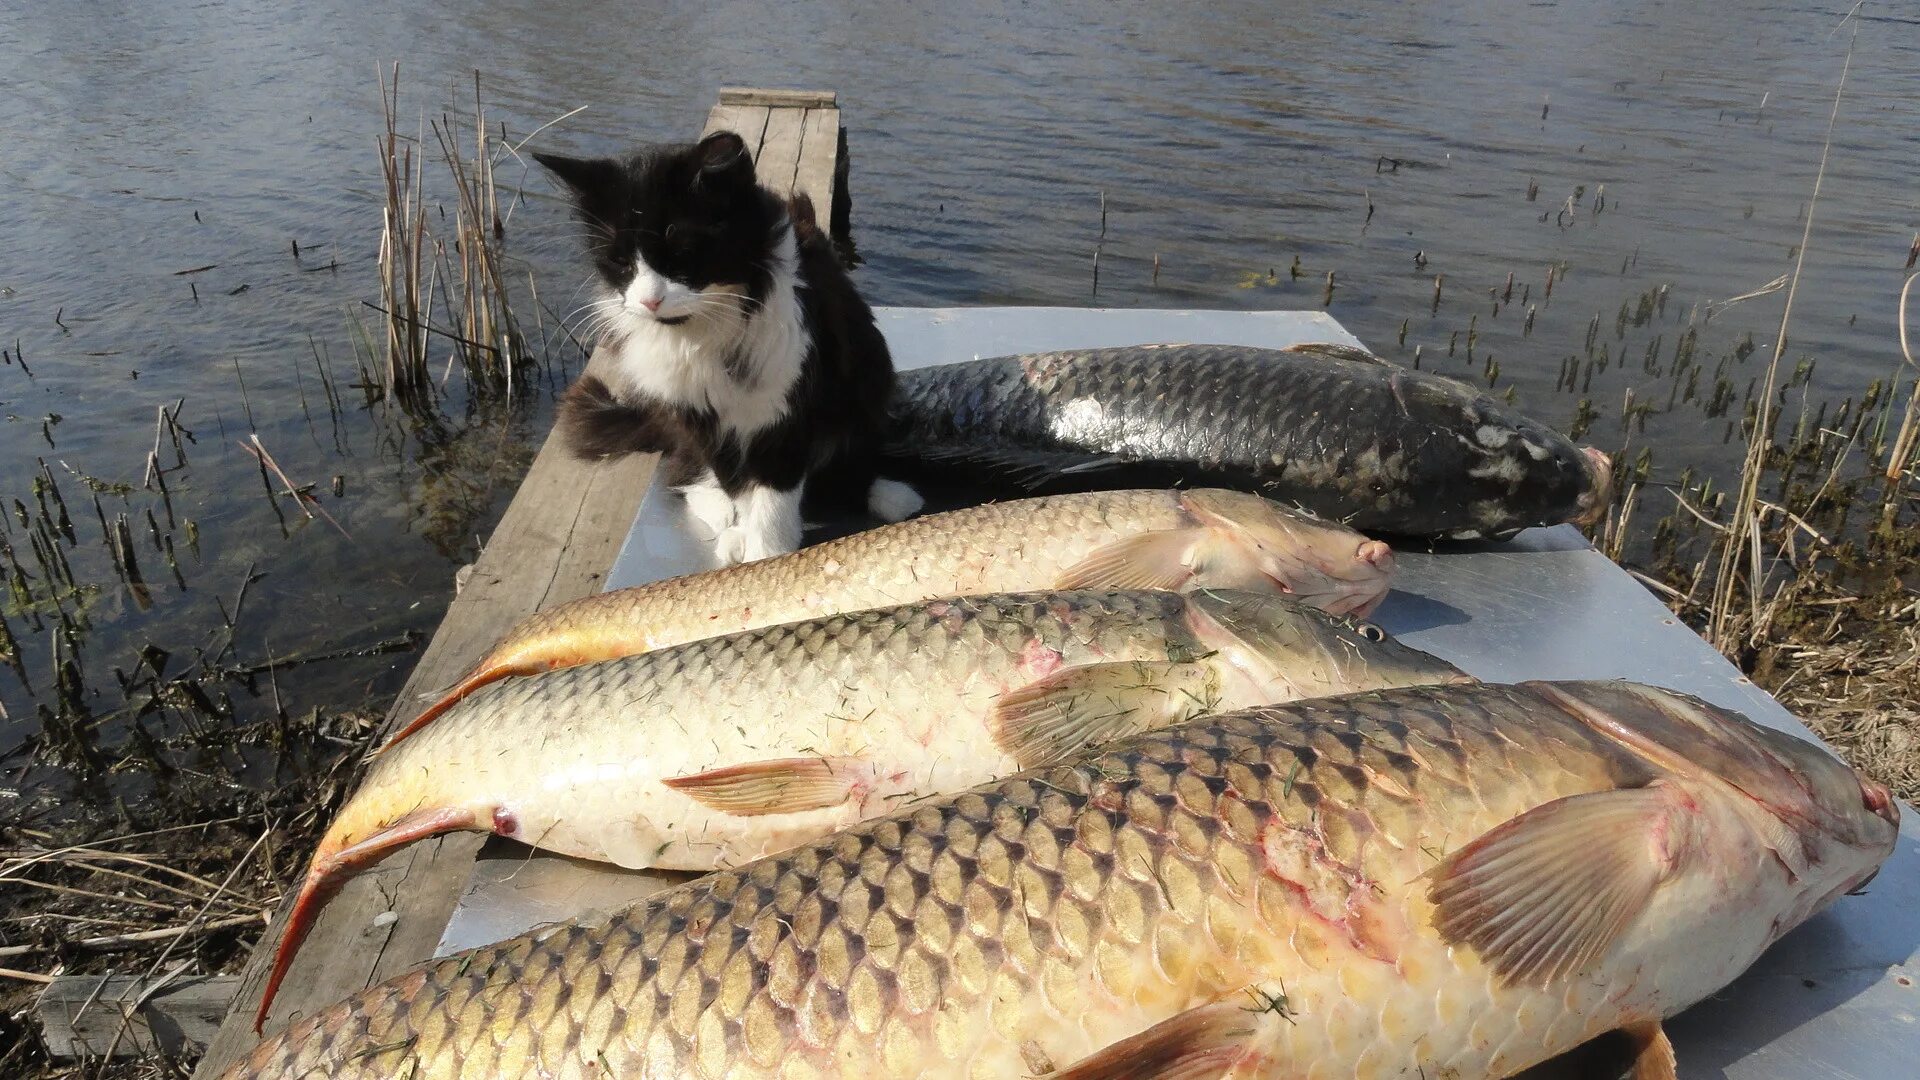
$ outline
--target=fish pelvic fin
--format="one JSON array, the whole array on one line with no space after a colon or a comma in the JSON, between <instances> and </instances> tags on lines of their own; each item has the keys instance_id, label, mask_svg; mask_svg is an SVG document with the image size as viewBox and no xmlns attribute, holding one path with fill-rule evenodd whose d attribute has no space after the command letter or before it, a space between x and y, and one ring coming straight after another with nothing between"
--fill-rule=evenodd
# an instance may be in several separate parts
<instances>
[{"instance_id":1,"label":"fish pelvic fin","mask_svg":"<svg viewBox=\"0 0 1920 1080\"><path fill-rule=\"evenodd\" d=\"M1064 571L1055 583L1056 588L1069 590L1091 588L1176 590L1194 578L1194 571L1186 562L1199 536L1194 529L1170 529L1141 533L1100 547Z\"/></svg>"},{"instance_id":2,"label":"fish pelvic fin","mask_svg":"<svg viewBox=\"0 0 1920 1080\"><path fill-rule=\"evenodd\" d=\"M254 1020L255 1034L261 1033L274 1000L304 940L317 921L321 908L344 884L347 879L401 846L441 833L475 828L476 816L470 809L439 808L413 812L358 841L341 847L339 833L343 832L341 819L320 843L285 924Z\"/></svg>"},{"instance_id":3,"label":"fish pelvic fin","mask_svg":"<svg viewBox=\"0 0 1920 1080\"><path fill-rule=\"evenodd\" d=\"M1669 784L1659 780L1644 787L1580 794L1545 803L1487 832L1437 865L1429 891L1434 927L1448 944L1466 944L1509 985L1542 986L1580 971L1603 959L1623 931L1645 910L1655 890L1674 870L1673 838L1686 831L1679 819L1685 797Z\"/></svg>"},{"instance_id":4,"label":"fish pelvic fin","mask_svg":"<svg viewBox=\"0 0 1920 1080\"><path fill-rule=\"evenodd\" d=\"M1225 1002L1200 1006L1178 1014L1077 1061L1060 1072L1050 1074L1045 1080L1218 1080L1252 1051L1252 1041L1260 1030L1258 1011Z\"/></svg>"},{"instance_id":5,"label":"fish pelvic fin","mask_svg":"<svg viewBox=\"0 0 1920 1080\"><path fill-rule=\"evenodd\" d=\"M1628 1026L1621 1029L1635 1045L1635 1058L1629 1076L1631 1080L1677 1080L1677 1062L1675 1053L1660 1021L1655 1020Z\"/></svg>"},{"instance_id":6,"label":"fish pelvic fin","mask_svg":"<svg viewBox=\"0 0 1920 1080\"><path fill-rule=\"evenodd\" d=\"M852 757L815 756L756 761L663 780L663 785L685 794L709 809L737 816L749 817L818 810L846 803L871 782L872 768L865 760Z\"/></svg>"},{"instance_id":7,"label":"fish pelvic fin","mask_svg":"<svg viewBox=\"0 0 1920 1080\"><path fill-rule=\"evenodd\" d=\"M1067 667L999 696L988 716L989 732L997 747L1014 758L1021 768L1031 768L1061 759L1087 747L1176 723L1214 710L1221 696L1215 672L1203 664L1159 661L1129 661Z\"/></svg>"}]
</instances>

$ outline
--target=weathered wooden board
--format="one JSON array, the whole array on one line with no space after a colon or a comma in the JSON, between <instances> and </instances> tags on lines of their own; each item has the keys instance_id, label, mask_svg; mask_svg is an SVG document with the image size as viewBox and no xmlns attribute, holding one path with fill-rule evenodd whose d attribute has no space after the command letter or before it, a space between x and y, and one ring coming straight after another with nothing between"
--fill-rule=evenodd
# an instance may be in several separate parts
<instances>
[{"instance_id":1,"label":"weathered wooden board","mask_svg":"<svg viewBox=\"0 0 1920 1080\"><path fill-rule=\"evenodd\" d=\"M551 438L543 448L387 718L389 729L417 714L425 696L450 684L514 623L532 612L598 590L651 480L656 458L649 456L597 464L581 463ZM432 955L486 838L476 833L460 833L410 845L348 883L324 908L276 1000L267 1031L417 965ZM832 92L724 91L704 130L736 130L755 152L757 165L772 143L774 171L786 179L768 186L786 195L799 177L818 207L833 207L839 154L838 112ZM196 1080L214 1079L256 1042L251 1023L288 911L285 902L240 977L239 991L195 1074Z\"/></svg>"},{"instance_id":2,"label":"weathered wooden board","mask_svg":"<svg viewBox=\"0 0 1920 1080\"><path fill-rule=\"evenodd\" d=\"M806 110L790 108L772 109L755 164L755 174L762 185L782 195L792 193L800 157L803 121Z\"/></svg>"},{"instance_id":3,"label":"weathered wooden board","mask_svg":"<svg viewBox=\"0 0 1920 1080\"><path fill-rule=\"evenodd\" d=\"M814 108L833 107L837 105L837 93L833 91L813 90L728 87L720 89L718 99L721 105L756 105L795 108Z\"/></svg>"},{"instance_id":4,"label":"weathered wooden board","mask_svg":"<svg viewBox=\"0 0 1920 1080\"><path fill-rule=\"evenodd\" d=\"M761 146L771 110L764 106L722 104L714 107L710 112L702 137L723 130L731 130L740 136L750 152L757 157Z\"/></svg>"},{"instance_id":5,"label":"weathered wooden board","mask_svg":"<svg viewBox=\"0 0 1920 1080\"><path fill-rule=\"evenodd\" d=\"M128 975L78 975L57 977L39 995L36 1010L46 1048L57 1059L143 1056L157 1053L171 1056L206 1046L214 1036L239 987L241 977L200 975L148 980Z\"/></svg>"},{"instance_id":6,"label":"weathered wooden board","mask_svg":"<svg viewBox=\"0 0 1920 1080\"><path fill-rule=\"evenodd\" d=\"M801 145L794 183L794 190L808 195L815 204L817 216L824 224L833 212L840 145L840 114L837 108L808 109L803 119Z\"/></svg>"}]
</instances>

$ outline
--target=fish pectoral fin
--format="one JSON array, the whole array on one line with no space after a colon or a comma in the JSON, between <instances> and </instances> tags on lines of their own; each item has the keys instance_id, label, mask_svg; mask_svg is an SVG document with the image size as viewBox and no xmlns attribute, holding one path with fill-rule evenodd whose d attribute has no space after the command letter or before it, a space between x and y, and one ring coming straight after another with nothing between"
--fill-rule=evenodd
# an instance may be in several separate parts
<instances>
[{"instance_id":1,"label":"fish pectoral fin","mask_svg":"<svg viewBox=\"0 0 1920 1080\"><path fill-rule=\"evenodd\" d=\"M1196 529L1170 529L1142 533L1100 547L1064 571L1054 584L1059 589L1106 588L1174 590L1192 579L1194 572L1186 561L1196 542Z\"/></svg>"},{"instance_id":2,"label":"fish pectoral fin","mask_svg":"<svg viewBox=\"0 0 1920 1080\"><path fill-rule=\"evenodd\" d=\"M1635 1045L1636 1052L1629 1080L1677 1080L1677 1063L1675 1053L1659 1020L1626 1026L1622 1030Z\"/></svg>"},{"instance_id":3,"label":"fish pectoral fin","mask_svg":"<svg viewBox=\"0 0 1920 1080\"><path fill-rule=\"evenodd\" d=\"M850 757L812 756L750 762L662 780L663 785L683 793L712 810L744 817L811 811L842 804L871 779L871 766L861 759Z\"/></svg>"},{"instance_id":4,"label":"fish pectoral fin","mask_svg":"<svg viewBox=\"0 0 1920 1080\"><path fill-rule=\"evenodd\" d=\"M1030 768L1060 759L1086 747L1170 724L1214 709L1219 695L1210 671L1199 664L1156 661L1131 661L1064 667L1030 684L1003 693L992 706L987 724L996 746L1016 759L1021 768Z\"/></svg>"},{"instance_id":5,"label":"fish pectoral fin","mask_svg":"<svg viewBox=\"0 0 1920 1080\"><path fill-rule=\"evenodd\" d=\"M1045 1080L1215 1080L1228 1072L1246 1052L1259 1027L1256 1012L1230 1003L1218 1003L1187 1010L1085 1057L1060 1072L1049 1074Z\"/></svg>"},{"instance_id":6,"label":"fish pectoral fin","mask_svg":"<svg viewBox=\"0 0 1920 1080\"><path fill-rule=\"evenodd\" d=\"M1624 929L1645 909L1653 893L1672 868L1672 860L1662 849L1662 837L1670 838L1681 803L1674 788L1658 781L1648 786L1575 795L1538 806L1497 827L1445 858L1434 870L1428 897L1434 907L1433 925L1448 944L1467 944L1510 985L1541 985L1587 968L1604 956Z\"/></svg>"}]
</instances>

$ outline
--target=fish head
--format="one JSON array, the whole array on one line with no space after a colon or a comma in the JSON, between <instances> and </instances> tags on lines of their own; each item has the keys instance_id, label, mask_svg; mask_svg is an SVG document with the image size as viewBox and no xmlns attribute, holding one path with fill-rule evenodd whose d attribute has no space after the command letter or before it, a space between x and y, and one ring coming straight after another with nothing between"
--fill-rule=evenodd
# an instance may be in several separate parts
<instances>
[{"instance_id":1,"label":"fish head","mask_svg":"<svg viewBox=\"0 0 1920 1080\"><path fill-rule=\"evenodd\" d=\"M1292 598L1261 592L1205 589L1188 594L1188 624L1224 675L1231 708L1395 687L1475 682L1471 677L1445 661L1399 642L1376 625L1345 616L1330 614Z\"/></svg>"},{"instance_id":2,"label":"fish head","mask_svg":"<svg viewBox=\"0 0 1920 1080\"><path fill-rule=\"evenodd\" d=\"M1625 682L1534 684L1600 734L1632 750L1658 770L1698 790L1720 791L1728 808L1785 875L1784 909L1776 915L1772 937L1777 937L1838 898L1866 883L1893 851L1898 831L1899 807L1886 786L1862 775L1817 743L1761 725L1740 714L1673 691Z\"/></svg>"},{"instance_id":3,"label":"fish head","mask_svg":"<svg viewBox=\"0 0 1920 1080\"><path fill-rule=\"evenodd\" d=\"M1275 590L1336 614L1367 615L1385 598L1395 564L1391 548L1382 541L1369 539L1347 527L1292 510L1257 495L1221 489L1198 489L1180 493L1181 506L1205 529L1205 535L1189 557L1197 588Z\"/></svg>"}]
</instances>

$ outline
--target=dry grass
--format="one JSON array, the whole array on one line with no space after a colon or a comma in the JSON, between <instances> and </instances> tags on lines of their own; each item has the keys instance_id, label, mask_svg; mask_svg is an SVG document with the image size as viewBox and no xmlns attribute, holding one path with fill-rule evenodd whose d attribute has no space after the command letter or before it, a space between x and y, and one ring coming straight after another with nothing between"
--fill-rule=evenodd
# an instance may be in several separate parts
<instances>
[{"instance_id":1,"label":"dry grass","mask_svg":"<svg viewBox=\"0 0 1920 1080\"><path fill-rule=\"evenodd\" d=\"M240 735L256 747L271 739L293 752L281 755L286 767L262 790L248 790L219 777L216 762L197 761L206 771L178 769L164 794L144 801L142 815L107 828L81 821L44 827L0 818L0 975L0 1077L167 1077L184 1075L185 1062L147 1058L132 1061L53 1063L40 1043L32 1006L46 980L65 975L115 972L151 978L175 971L215 973L239 968L286 889L299 880L304 860L339 800L379 717L354 713L296 721L289 729L266 723ZM185 743L146 748L172 761L187 762L197 751Z\"/></svg>"}]
</instances>

